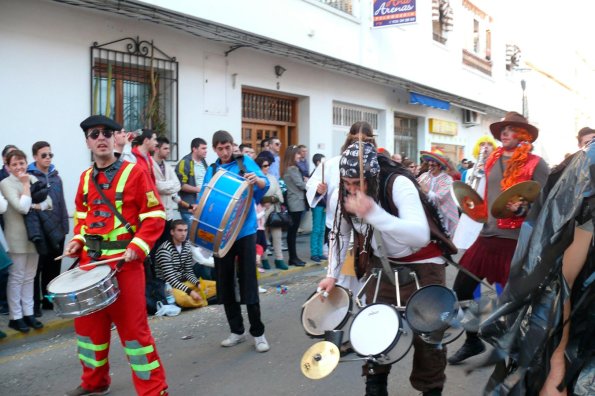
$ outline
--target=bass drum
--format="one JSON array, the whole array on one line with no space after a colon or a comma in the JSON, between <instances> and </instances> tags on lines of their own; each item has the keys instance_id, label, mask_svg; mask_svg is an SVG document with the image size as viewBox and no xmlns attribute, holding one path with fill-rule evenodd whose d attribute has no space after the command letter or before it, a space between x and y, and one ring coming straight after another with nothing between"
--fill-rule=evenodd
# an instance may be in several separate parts
<instances>
[{"instance_id":1,"label":"bass drum","mask_svg":"<svg viewBox=\"0 0 595 396\"><path fill-rule=\"evenodd\" d=\"M354 350L359 356L373 358L378 364L385 365L394 363L402 359L408 352L412 346L413 338L413 333L409 325L396 308L391 305L380 303L376 303L364 307L354 318L349 332L351 344Z\"/></svg>"},{"instance_id":2,"label":"bass drum","mask_svg":"<svg viewBox=\"0 0 595 396\"><path fill-rule=\"evenodd\" d=\"M302 310L301 315L302 325L307 335L314 338L324 338L325 331L330 330L348 330L354 317L354 314L358 306L355 304L350 291L338 285L334 287L326 298L316 298L308 303ZM343 338L343 344L349 341L349 331L344 331ZM317 293L312 293L308 299L312 298Z\"/></svg>"}]
</instances>

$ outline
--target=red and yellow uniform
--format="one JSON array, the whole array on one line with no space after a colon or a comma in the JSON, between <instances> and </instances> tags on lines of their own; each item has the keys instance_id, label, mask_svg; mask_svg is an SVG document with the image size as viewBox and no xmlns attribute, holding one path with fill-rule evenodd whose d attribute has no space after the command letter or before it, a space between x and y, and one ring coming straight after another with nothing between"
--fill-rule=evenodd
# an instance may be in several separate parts
<instances>
[{"instance_id":1,"label":"red and yellow uniform","mask_svg":"<svg viewBox=\"0 0 595 396\"><path fill-rule=\"evenodd\" d=\"M76 206L74 235L73 240L81 245L80 264L90 263L91 259L101 260L122 255L127 248L133 249L139 258L126 262L116 276L121 293L113 304L95 313L75 319L75 330L77 335L78 355L83 367L82 387L89 390L105 388L110 383L108 358L111 322L115 324L130 364L136 392L140 395L164 395L167 388L164 369L159 358L147 320L145 296L145 277L143 261L164 228L165 214L163 206L146 175L141 168L132 163L118 161L101 171L93 167L82 173L75 201ZM128 222L131 233L104 202L93 181L93 176L105 195Z\"/></svg>"}]
</instances>

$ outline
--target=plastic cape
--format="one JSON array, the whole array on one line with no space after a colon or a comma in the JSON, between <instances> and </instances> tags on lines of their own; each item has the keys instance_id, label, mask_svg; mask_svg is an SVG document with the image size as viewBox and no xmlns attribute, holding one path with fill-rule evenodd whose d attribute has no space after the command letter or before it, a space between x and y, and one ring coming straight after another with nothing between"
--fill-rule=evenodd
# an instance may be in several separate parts
<instances>
[{"instance_id":1,"label":"plastic cape","mask_svg":"<svg viewBox=\"0 0 595 396\"><path fill-rule=\"evenodd\" d=\"M586 214L591 218L595 215L594 179L595 173L594 162L595 144L588 149L577 152L554 170L542 190L539 200L535 202L522 226L516 250L511 263L509 281L499 299L497 309L481 324L480 336L496 348L490 359L496 362L495 369L486 386L483 394L496 396L513 395L537 395L548 373L551 354L558 344L561 335L563 302L570 297L570 291L562 275L562 255L573 239L575 220ZM593 257L592 248L582 272L592 267ZM586 364L586 368L593 374L595 366ZM590 332L586 338L593 339L592 326ZM593 290L592 284L586 290L587 294ZM592 316L593 308L586 307Z\"/></svg>"}]
</instances>

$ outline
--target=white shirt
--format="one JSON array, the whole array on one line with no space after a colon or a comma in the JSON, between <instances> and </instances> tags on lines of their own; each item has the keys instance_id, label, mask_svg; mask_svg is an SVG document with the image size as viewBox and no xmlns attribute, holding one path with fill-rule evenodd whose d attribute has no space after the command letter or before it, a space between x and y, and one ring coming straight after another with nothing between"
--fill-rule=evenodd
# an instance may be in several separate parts
<instances>
[{"instance_id":1,"label":"white shirt","mask_svg":"<svg viewBox=\"0 0 595 396\"><path fill-rule=\"evenodd\" d=\"M316 190L318 185L323 182L327 185L327 198L333 197L332 196L339 186L340 178L339 165L341 156L336 156L324 162L316 168L306 184L306 197L310 206L315 207L324 196L322 195L316 195ZM328 228L332 228L335 214L336 203L331 205L330 199L327 199L326 210L326 225ZM322 181L322 172L324 166L324 181Z\"/></svg>"},{"instance_id":2,"label":"white shirt","mask_svg":"<svg viewBox=\"0 0 595 396\"><path fill-rule=\"evenodd\" d=\"M392 187L393 202L398 210L400 216L394 216L383 209L379 204L375 203L373 209L362 219L352 218L356 232L364 234L370 224L380 233L385 252L388 257L397 258L409 256L427 245L430 241L430 231L423 207L419 198L419 194L414 184L407 178L403 176L397 176ZM335 253L337 241L333 238L329 241L329 264L327 272L327 276L338 278L347 252L352 229L350 224L341 215L339 226L333 226L333 231L338 232L341 239L341 248L338 261ZM338 188L330 199L333 208L337 208L338 200ZM376 256L381 255L377 248L376 238L372 236L372 247ZM442 258L432 258L421 262L443 263Z\"/></svg>"}]
</instances>

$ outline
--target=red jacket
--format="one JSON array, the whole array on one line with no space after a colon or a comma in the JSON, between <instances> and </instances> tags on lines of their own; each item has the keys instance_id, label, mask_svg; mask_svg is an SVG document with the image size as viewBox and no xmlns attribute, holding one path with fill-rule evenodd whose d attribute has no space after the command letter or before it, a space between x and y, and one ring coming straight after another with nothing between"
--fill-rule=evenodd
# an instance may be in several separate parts
<instances>
[{"instance_id":1,"label":"red jacket","mask_svg":"<svg viewBox=\"0 0 595 396\"><path fill-rule=\"evenodd\" d=\"M137 147L134 147L131 152L136 157L137 163L143 170L145 172L152 182L153 186L156 186L156 177L154 173L153 164L153 160L150 155L146 156L139 151Z\"/></svg>"},{"instance_id":2,"label":"red jacket","mask_svg":"<svg viewBox=\"0 0 595 396\"><path fill-rule=\"evenodd\" d=\"M104 172L98 172L92 167L86 170L81 176L75 200L76 208L74 234L73 240L79 242L83 247L81 255L81 264L91 262L85 244L87 234L101 235L104 241L130 241L125 247L117 248L102 249L101 260L123 254L127 247L134 249L141 261L149 252L163 230L166 218L164 209L156 191L147 177L142 167L125 161L118 161L106 170L115 172L110 184ZM132 227L134 236L126 230L123 224L119 221L106 204L101 203L102 198L91 179L95 172L98 185L108 187L102 191Z\"/></svg>"}]
</instances>

